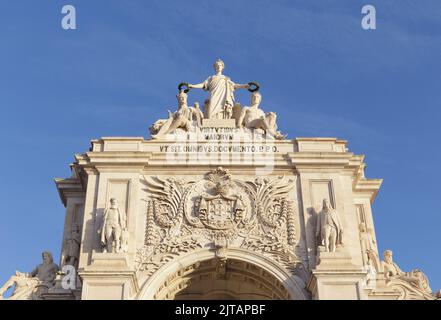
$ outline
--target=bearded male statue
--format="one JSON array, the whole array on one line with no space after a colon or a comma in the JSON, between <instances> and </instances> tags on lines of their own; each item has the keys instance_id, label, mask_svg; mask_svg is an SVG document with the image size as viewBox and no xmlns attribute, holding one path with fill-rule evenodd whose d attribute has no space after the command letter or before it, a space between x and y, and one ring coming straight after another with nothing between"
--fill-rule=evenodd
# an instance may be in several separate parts
<instances>
[{"instance_id":1,"label":"bearded male statue","mask_svg":"<svg viewBox=\"0 0 441 320\"><path fill-rule=\"evenodd\" d=\"M3 299L3 295L7 290L15 285L15 287L9 300L37 300L41 299L41 296L54 286L57 273L59 269L58 265L53 262L53 258L51 253L45 250L42 254L43 263L39 264L31 273L22 273L17 271L5 284L0 290L0 300Z\"/></svg>"},{"instance_id":2,"label":"bearded male statue","mask_svg":"<svg viewBox=\"0 0 441 320\"><path fill-rule=\"evenodd\" d=\"M389 282L396 279L405 281L417 288L426 292L427 293L432 294L432 289L430 288L427 276L419 269L415 269L410 272L403 272L399 267L393 260L393 252L390 250L385 250L383 254L382 266L385 278Z\"/></svg>"},{"instance_id":3,"label":"bearded male statue","mask_svg":"<svg viewBox=\"0 0 441 320\"><path fill-rule=\"evenodd\" d=\"M249 129L260 129L269 134L276 139L280 140L285 138L285 136L277 130L277 124L276 122L277 116L274 112L270 112L265 114L263 110L259 108L260 104L262 100L262 95L258 92L254 92L251 96L251 106L246 106L241 109L239 117L236 119L237 125L240 128L245 127Z\"/></svg>"}]
</instances>

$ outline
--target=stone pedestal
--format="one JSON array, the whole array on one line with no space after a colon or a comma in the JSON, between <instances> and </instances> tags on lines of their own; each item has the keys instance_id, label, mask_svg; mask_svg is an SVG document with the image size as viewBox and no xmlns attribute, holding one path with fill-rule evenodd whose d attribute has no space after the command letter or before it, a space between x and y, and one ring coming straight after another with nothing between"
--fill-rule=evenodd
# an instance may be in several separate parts
<instances>
[{"instance_id":1,"label":"stone pedestal","mask_svg":"<svg viewBox=\"0 0 441 320\"><path fill-rule=\"evenodd\" d=\"M129 268L128 254L108 253L98 253L94 252L92 256L92 263L83 270L78 273L83 280L82 295L82 300L125 300L130 298L138 289L135 272Z\"/></svg>"},{"instance_id":2,"label":"stone pedestal","mask_svg":"<svg viewBox=\"0 0 441 320\"><path fill-rule=\"evenodd\" d=\"M115 269L115 268L123 270L128 270L128 255L124 253L100 253L94 252L92 256L92 262L91 266L86 269L91 270Z\"/></svg>"},{"instance_id":3,"label":"stone pedestal","mask_svg":"<svg viewBox=\"0 0 441 320\"><path fill-rule=\"evenodd\" d=\"M317 267L312 271L312 275L308 287L314 299L319 300L360 300L367 299L364 285L367 273L352 263L351 257L350 253L339 247L336 252L325 252L320 246L317 258Z\"/></svg>"},{"instance_id":4,"label":"stone pedestal","mask_svg":"<svg viewBox=\"0 0 441 320\"><path fill-rule=\"evenodd\" d=\"M137 285L135 272L127 271L94 271L80 272L79 274L83 280L82 294L81 299L84 300L129 300L139 289Z\"/></svg>"},{"instance_id":5,"label":"stone pedestal","mask_svg":"<svg viewBox=\"0 0 441 320\"><path fill-rule=\"evenodd\" d=\"M45 294L43 294L41 298L44 300L80 300L81 298L81 291L80 289L72 290L68 290L57 288L59 289L53 289L49 290L49 292Z\"/></svg>"},{"instance_id":6,"label":"stone pedestal","mask_svg":"<svg viewBox=\"0 0 441 320\"><path fill-rule=\"evenodd\" d=\"M326 252L319 246L319 251L317 255L317 263L316 270L323 270L321 271L330 270L352 270L357 267L352 263L350 252L337 250L336 252Z\"/></svg>"},{"instance_id":7,"label":"stone pedestal","mask_svg":"<svg viewBox=\"0 0 441 320\"><path fill-rule=\"evenodd\" d=\"M314 270L308 286L314 300L364 300L368 298L363 286L363 282L366 276L366 273L359 270L331 271L332 270Z\"/></svg>"}]
</instances>

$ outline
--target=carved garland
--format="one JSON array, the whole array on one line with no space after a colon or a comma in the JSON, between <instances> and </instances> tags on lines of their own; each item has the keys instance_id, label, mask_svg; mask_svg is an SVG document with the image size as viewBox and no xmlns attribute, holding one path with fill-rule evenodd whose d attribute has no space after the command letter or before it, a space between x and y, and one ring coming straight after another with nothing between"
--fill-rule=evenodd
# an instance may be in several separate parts
<instances>
[{"instance_id":1,"label":"carved garland","mask_svg":"<svg viewBox=\"0 0 441 320\"><path fill-rule=\"evenodd\" d=\"M288 209L287 215L288 243L290 245L295 245L296 234L295 230L294 217L294 202L292 201L288 201L287 211Z\"/></svg>"},{"instance_id":2,"label":"carved garland","mask_svg":"<svg viewBox=\"0 0 441 320\"><path fill-rule=\"evenodd\" d=\"M157 239L156 238L154 231L154 216L153 209L154 205L153 205L151 200L150 202L149 200L147 209L146 226L145 245L150 246L155 244Z\"/></svg>"}]
</instances>

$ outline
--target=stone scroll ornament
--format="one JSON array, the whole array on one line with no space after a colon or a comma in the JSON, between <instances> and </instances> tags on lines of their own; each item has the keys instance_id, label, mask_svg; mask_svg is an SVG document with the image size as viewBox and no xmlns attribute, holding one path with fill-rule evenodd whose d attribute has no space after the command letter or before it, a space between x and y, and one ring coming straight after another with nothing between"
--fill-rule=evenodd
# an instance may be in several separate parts
<instances>
[{"instance_id":1,"label":"stone scroll ornament","mask_svg":"<svg viewBox=\"0 0 441 320\"><path fill-rule=\"evenodd\" d=\"M243 181L234 179L227 169L218 168L206 174L205 178L198 181L192 181L174 178L144 177L145 190L149 196L147 210L145 244L138 252L137 258L138 268L143 271L153 272L166 262L182 254L207 245L217 252L227 252L227 247L242 247L271 257L285 264L287 268L292 268L298 260L294 252L297 239L294 215L294 202L287 197L294 185L292 180L285 177L266 179L259 178L254 181Z\"/></svg>"}]
</instances>

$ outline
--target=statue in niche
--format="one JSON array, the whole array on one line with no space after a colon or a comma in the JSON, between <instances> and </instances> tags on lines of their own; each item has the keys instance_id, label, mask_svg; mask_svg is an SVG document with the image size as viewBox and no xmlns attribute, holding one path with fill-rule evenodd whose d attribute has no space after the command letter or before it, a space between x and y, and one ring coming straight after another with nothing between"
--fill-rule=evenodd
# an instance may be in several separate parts
<instances>
[{"instance_id":1,"label":"statue in niche","mask_svg":"<svg viewBox=\"0 0 441 320\"><path fill-rule=\"evenodd\" d=\"M43 263L39 264L31 273L22 273L17 271L5 284L0 290L0 299L2 299L5 292L15 284L14 290L9 300L36 300L41 299L41 295L45 293L54 286L57 273L59 271L59 267L53 262L53 258L50 252L45 251L42 254Z\"/></svg>"},{"instance_id":2,"label":"statue in niche","mask_svg":"<svg viewBox=\"0 0 441 320\"><path fill-rule=\"evenodd\" d=\"M251 84L236 84L228 77L222 74L225 67L224 62L219 59L214 63L214 67L216 74L199 84L189 84L188 87L190 89L194 88L209 91L209 98L205 108L205 118L210 119L231 119L233 107L235 103L234 91L237 89L249 89Z\"/></svg>"},{"instance_id":3,"label":"statue in niche","mask_svg":"<svg viewBox=\"0 0 441 320\"><path fill-rule=\"evenodd\" d=\"M433 293L429 285L428 279L424 273L420 269L415 269L410 272L403 272L399 267L393 260L393 252L390 250L386 250L383 254L384 261L382 263L383 271L387 282L397 279L405 281L414 286L428 293Z\"/></svg>"},{"instance_id":4,"label":"statue in niche","mask_svg":"<svg viewBox=\"0 0 441 320\"><path fill-rule=\"evenodd\" d=\"M376 243L373 237L371 229L367 228L365 222L359 224L360 232L360 237L361 247L363 255L363 261L366 266L371 266L375 268L376 272L380 272L380 261L376 249Z\"/></svg>"},{"instance_id":5,"label":"statue in niche","mask_svg":"<svg viewBox=\"0 0 441 320\"><path fill-rule=\"evenodd\" d=\"M323 203L323 207L320 213L318 214L316 230L316 236L318 240L319 246L324 247L324 252L335 252L337 247L343 244L342 239L343 230L341 221L340 220L337 211L333 209L328 200L324 198Z\"/></svg>"},{"instance_id":6,"label":"statue in niche","mask_svg":"<svg viewBox=\"0 0 441 320\"><path fill-rule=\"evenodd\" d=\"M102 226L99 231L101 234L101 244L103 247L103 253L120 253L122 250L121 244L123 232L126 228L126 219L125 215L119 208L117 199L113 198L110 201L110 208L106 209L104 213L103 221Z\"/></svg>"},{"instance_id":7,"label":"statue in niche","mask_svg":"<svg viewBox=\"0 0 441 320\"><path fill-rule=\"evenodd\" d=\"M77 267L79 256L80 250L81 238L80 229L78 225L74 223L71 227L71 232L70 236L66 239L65 264Z\"/></svg>"},{"instance_id":8,"label":"statue in niche","mask_svg":"<svg viewBox=\"0 0 441 320\"><path fill-rule=\"evenodd\" d=\"M276 123L277 115L273 112L265 114L263 110L259 108L262 98L261 94L258 92L253 92L251 96L251 106L247 106L242 109L239 116L237 120L237 126L240 128L245 127L249 129L260 129L267 133L268 133L276 139L283 139L285 136L278 132Z\"/></svg>"},{"instance_id":9,"label":"statue in niche","mask_svg":"<svg viewBox=\"0 0 441 320\"><path fill-rule=\"evenodd\" d=\"M189 108L187 103L188 97L184 91L180 91L178 95L176 96L178 101L178 109L175 113L169 112L169 118L164 123L164 120L159 120L152 126L150 130L152 139L157 139L180 128L186 131L190 131L191 126L193 118L193 109ZM200 112L199 114L200 109L195 107L195 114L197 118L200 117Z\"/></svg>"}]
</instances>

